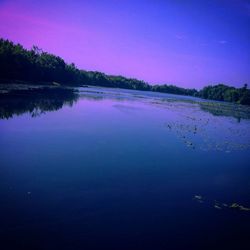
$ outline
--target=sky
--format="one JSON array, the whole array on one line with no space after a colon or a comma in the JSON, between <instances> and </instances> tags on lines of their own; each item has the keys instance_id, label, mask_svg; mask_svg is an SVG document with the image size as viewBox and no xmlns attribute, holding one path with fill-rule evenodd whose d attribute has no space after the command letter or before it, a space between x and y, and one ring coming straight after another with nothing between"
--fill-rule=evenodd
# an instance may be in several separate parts
<instances>
[{"instance_id":1,"label":"sky","mask_svg":"<svg viewBox=\"0 0 250 250\"><path fill-rule=\"evenodd\" d=\"M246 83L250 84L250 0L129 0L62 0L58 1L46 0L41 1L31 0L0 0L0 37L19 43L29 49L35 45L47 52L55 54L63 58L69 63L74 62L80 69L100 71L109 74L137 78L153 84L172 84L183 87L200 88L209 84L223 83L239 87Z\"/></svg>"}]
</instances>

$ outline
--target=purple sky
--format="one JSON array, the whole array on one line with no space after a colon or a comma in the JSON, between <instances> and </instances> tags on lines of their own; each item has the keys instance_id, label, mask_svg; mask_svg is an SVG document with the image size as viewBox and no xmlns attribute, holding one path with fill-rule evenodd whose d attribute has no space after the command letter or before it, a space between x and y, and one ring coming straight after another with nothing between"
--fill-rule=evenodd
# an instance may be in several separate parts
<instances>
[{"instance_id":1,"label":"purple sky","mask_svg":"<svg viewBox=\"0 0 250 250\"><path fill-rule=\"evenodd\" d=\"M0 36L22 44L27 48L36 45L44 50L63 57L66 62L73 62L80 68L88 70L96 70L111 74L117 74L140 79L153 83L171 83L179 86L199 88L207 84L222 83L241 87L244 83L250 84L250 0L205 0L201 1L189 0L146 0L142 1L132 0L87 0L77 1L69 0L51 1L45 0L41 1L29 0L0 0Z\"/></svg>"}]
</instances>

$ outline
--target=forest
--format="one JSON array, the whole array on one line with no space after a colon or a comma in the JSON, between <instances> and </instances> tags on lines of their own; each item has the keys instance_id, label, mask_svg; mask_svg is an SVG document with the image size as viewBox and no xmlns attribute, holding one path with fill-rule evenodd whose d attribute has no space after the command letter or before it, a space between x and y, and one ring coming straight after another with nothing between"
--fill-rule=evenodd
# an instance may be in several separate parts
<instances>
[{"instance_id":1,"label":"forest","mask_svg":"<svg viewBox=\"0 0 250 250\"><path fill-rule=\"evenodd\" d=\"M128 78L121 76L108 75L104 73L96 71L88 71L77 68L74 63L69 64L64 61L61 57L45 52L36 46L33 46L29 51L19 44L15 44L11 41L4 39L0 39L0 82L9 83L16 80L31 82L35 84L51 83L54 82L63 85L79 86L88 85L121 88L138 90L151 91L199 97L206 99L239 103L246 105L250 105L250 91L245 83L240 89L222 84L207 86L200 90L182 88L170 84L156 85L151 85L144 81L132 78Z\"/></svg>"}]
</instances>

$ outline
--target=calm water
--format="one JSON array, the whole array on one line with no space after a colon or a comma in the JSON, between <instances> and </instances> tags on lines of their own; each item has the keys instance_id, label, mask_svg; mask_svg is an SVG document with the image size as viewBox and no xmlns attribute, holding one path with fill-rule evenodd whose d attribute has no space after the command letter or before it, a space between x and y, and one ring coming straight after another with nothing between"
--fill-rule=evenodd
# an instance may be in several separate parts
<instances>
[{"instance_id":1,"label":"calm water","mask_svg":"<svg viewBox=\"0 0 250 250\"><path fill-rule=\"evenodd\" d=\"M146 92L97 88L80 89L80 98L54 105L46 100L46 109L33 103L19 104L14 107L5 104L0 125L0 157L1 161L0 174L0 244L2 249L139 249L250 249L250 211L228 208L234 202L250 208L250 122L247 110L238 111L229 104L222 113L216 113L216 103L211 102L207 103L187 97L177 97L169 95ZM18 105L26 108L18 111ZM52 106L53 111L49 111L48 105Z\"/></svg>"}]
</instances>

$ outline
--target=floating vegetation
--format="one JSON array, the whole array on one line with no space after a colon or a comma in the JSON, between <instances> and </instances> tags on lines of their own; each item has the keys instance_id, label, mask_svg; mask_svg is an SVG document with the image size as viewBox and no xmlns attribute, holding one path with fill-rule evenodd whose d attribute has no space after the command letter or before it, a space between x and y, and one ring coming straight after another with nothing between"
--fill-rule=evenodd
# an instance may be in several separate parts
<instances>
[{"instance_id":1,"label":"floating vegetation","mask_svg":"<svg viewBox=\"0 0 250 250\"><path fill-rule=\"evenodd\" d=\"M97 98L101 99L104 98L119 100L139 101L145 104L157 107L158 108L167 110L167 117L168 121L164 124L168 130L175 134L188 149L192 150L213 151L222 152L229 154L235 151L250 149L250 136L249 123L248 119L250 119L250 106L246 106L232 103L213 101L204 100L197 98L171 95L160 93L155 93L126 90L99 88L90 87L92 88L81 88L80 91L82 97ZM129 112L129 110L121 105L115 105L114 107L118 108L122 111Z\"/></svg>"},{"instance_id":2,"label":"floating vegetation","mask_svg":"<svg viewBox=\"0 0 250 250\"><path fill-rule=\"evenodd\" d=\"M200 203L203 203L203 197L200 195L195 195L194 197L194 201L195 200Z\"/></svg>"},{"instance_id":3,"label":"floating vegetation","mask_svg":"<svg viewBox=\"0 0 250 250\"><path fill-rule=\"evenodd\" d=\"M147 92L143 92L136 90L119 89L111 88L97 87L89 86L89 89L83 88L79 88L82 95L89 94L94 97L99 96L102 98L127 99L132 100L140 99L140 101L163 107L167 109L175 109L179 107L192 107L196 106L203 111L208 112L214 116L218 116L231 117L236 118L239 122L243 119L250 119L250 106L232 103L215 101L211 100L210 101L194 97L189 96L175 95L165 93L153 92L155 93ZM194 119L191 116L190 119Z\"/></svg>"},{"instance_id":4,"label":"floating vegetation","mask_svg":"<svg viewBox=\"0 0 250 250\"><path fill-rule=\"evenodd\" d=\"M222 203L216 200L215 200L211 202L207 201L207 203L216 209L220 210L225 209L231 209L241 211L250 211L250 207L246 207L237 203L232 203L231 205L224 203ZM193 198L193 200L197 201L199 203L204 203L205 200L204 199L201 195L195 195Z\"/></svg>"},{"instance_id":5,"label":"floating vegetation","mask_svg":"<svg viewBox=\"0 0 250 250\"><path fill-rule=\"evenodd\" d=\"M219 209L223 209L221 207L216 204L215 203L214 208Z\"/></svg>"},{"instance_id":6,"label":"floating vegetation","mask_svg":"<svg viewBox=\"0 0 250 250\"><path fill-rule=\"evenodd\" d=\"M202 196L200 195L196 195L195 194L194 199L201 200L202 198Z\"/></svg>"},{"instance_id":7,"label":"floating vegetation","mask_svg":"<svg viewBox=\"0 0 250 250\"><path fill-rule=\"evenodd\" d=\"M215 116L222 116L233 117L237 119L240 122L241 119L250 119L250 107L232 103L222 102L215 102L211 101L207 102L201 101L199 104L201 109L214 115Z\"/></svg>"},{"instance_id":8,"label":"floating vegetation","mask_svg":"<svg viewBox=\"0 0 250 250\"><path fill-rule=\"evenodd\" d=\"M234 209L235 209L243 211L250 211L250 208L246 207L243 206L236 203L234 203L230 205L229 208Z\"/></svg>"},{"instance_id":9,"label":"floating vegetation","mask_svg":"<svg viewBox=\"0 0 250 250\"><path fill-rule=\"evenodd\" d=\"M245 122L239 123L229 119L223 121L223 126L221 126L221 117L216 117L210 116L200 112L197 110L193 110L193 114L191 115L181 112L177 114L175 120L170 121L165 124L166 128L170 131L176 134L176 135L188 148L195 149L199 149L203 151L219 151L227 153L237 150L245 150L250 148L250 138L249 123Z\"/></svg>"}]
</instances>

